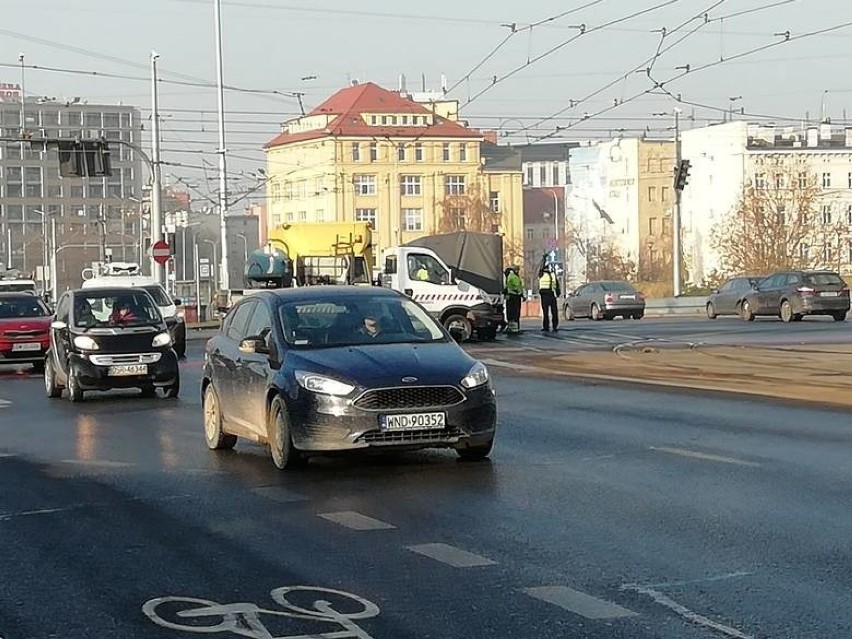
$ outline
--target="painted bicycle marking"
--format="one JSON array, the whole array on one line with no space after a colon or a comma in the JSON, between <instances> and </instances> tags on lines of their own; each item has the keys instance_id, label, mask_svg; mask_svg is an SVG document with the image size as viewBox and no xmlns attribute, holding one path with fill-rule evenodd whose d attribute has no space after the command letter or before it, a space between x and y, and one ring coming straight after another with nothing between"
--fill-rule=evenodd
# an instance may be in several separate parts
<instances>
[{"instance_id":1,"label":"painted bicycle marking","mask_svg":"<svg viewBox=\"0 0 852 639\"><path fill-rule=\"evenodd\" d=\"M357 595L333 589L309 586L286 586L272 590L269 597L284 610L264 609L252 603L221 604L205 599L169 596L149 600L142 607L144 614L153 622L163 627L179 631L203 634L228 633L253 639L374 639L354 621L378 616L380 611L377 605ZM270 616L337 625L339 629L319 634L273 635L260 617ZM321 597L314 600L311 608L300 606L289 600L288 595L312 593ZM344 612L335 608L328 599L344 599L357 606L356 610ZM181 609L167 611L176 607Z\"/></svg>"}]
</instances>

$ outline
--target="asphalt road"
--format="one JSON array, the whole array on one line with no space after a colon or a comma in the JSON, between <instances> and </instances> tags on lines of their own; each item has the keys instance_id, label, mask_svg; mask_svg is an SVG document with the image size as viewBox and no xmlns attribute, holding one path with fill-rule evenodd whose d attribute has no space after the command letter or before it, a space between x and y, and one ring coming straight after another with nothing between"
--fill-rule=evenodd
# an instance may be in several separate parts
<instances>
[{"instance_id":1,"label":"asphalt road","mask_svg":"<svg viewBox=\"0 0 852 639\"><path fill-rule=\"evenodd\" d=\"M234 453L218 454L205 450L197 389L200 367L197 342L183 366L184 396L175 401L116 395L93 396L80 405L44 399L40 379L14 373L0 377L0 636L4 639L181 638L197 635L256 638L314 636L408 638L492 637L620 639L710 639L716 637L814 639L852 637L852 508L852 418L848 412L778 407L771 403L497 376L501 412L498 442L491 463L459 463L451 452L428 452L388 458L316 460L297 473L276 472L265 449L242 442ZM294 586L333 589L339 593L285 590Z\"/></svg>"}]
</instances>

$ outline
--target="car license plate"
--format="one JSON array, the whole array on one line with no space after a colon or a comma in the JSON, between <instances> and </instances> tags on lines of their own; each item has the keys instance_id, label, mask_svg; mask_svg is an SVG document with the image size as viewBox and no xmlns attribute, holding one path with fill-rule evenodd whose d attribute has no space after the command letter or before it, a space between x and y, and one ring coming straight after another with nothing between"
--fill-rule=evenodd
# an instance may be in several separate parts
<instances>
[{"instance_id":1,"label":"car license plate","mask_svg":"<svg viewBox=\"0 0 852 639\"><path fill-rule=\"evenodd\" d=\"M380 422L382 430L390 431L405 430L438 429L442 429L446 427L446 413L420 413L415 414L385 415L381 416Z\"/></svg>"},{"instance_id":2,"label":"car license plate","mask_svg":"<svg viewBox=\"0 0 852 639\"><path fill-rule=\"evenodd\" d=\"M126 376L143 375L147 374L147 365L143 364L139 364L135 365L121 365L109 367L108 374L110 376Z\"/></svg>"},{"instance_id":3,"label":"car license plate","mask_svg":"<svg viewBox=\"0 0 852 639\"><path fill-rule=\"evenodd\" d=\"M17 343L13 344L12 349L13 352L24 352L39 351L43 349L40 343L36 342L37 343Z\"/></svg>"},{"instance_id":4,"label":"car license plate","mask_svg":"<svg viewBox=\"0 0 852 639\"><path fill-rule=\"evenodd\" d=\"M633 294L623 294L625 295L620 295L620 299L626 299L635 300L636 298L637 297Z\"/></svg>"},{"instance_id":5,"label":"car license plate","mask_svg":"<svg viewBox=\"0 0 852 639\"><path fill-rule=\"evenodd\" d=\"M825 297L837 297L839 296L839 292L835 291L825 291L820 293L820 296Z\"/></svg>"}]
</instances>

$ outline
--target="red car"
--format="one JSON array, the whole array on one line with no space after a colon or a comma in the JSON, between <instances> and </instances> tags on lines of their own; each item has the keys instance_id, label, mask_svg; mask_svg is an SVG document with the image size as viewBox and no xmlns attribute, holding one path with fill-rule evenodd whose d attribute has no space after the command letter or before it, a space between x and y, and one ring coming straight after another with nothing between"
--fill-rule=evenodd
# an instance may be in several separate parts
<instances>
[{"instance_id":1,"label":"red car","mask_svg":"<svg viewBox=\"0 0 852 639\"><path fill-rule=\"evenodd\" d=\"M51 322L51 313L41 299L29 293L0 293L0 365L9 364L28 363L32 365L36 372L43 372L45 355L50 345L49 329Z\"/></svg>"}]
</instances>

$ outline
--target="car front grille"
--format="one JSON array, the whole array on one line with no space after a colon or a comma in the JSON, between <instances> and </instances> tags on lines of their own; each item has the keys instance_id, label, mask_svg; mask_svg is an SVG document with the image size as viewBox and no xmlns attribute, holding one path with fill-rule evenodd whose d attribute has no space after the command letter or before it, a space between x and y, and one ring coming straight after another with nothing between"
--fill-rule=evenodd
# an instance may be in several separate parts
<instances>
[{"instance_id":1,"label":"car front grille","mask_svg":"<svg viewBox=\"0 0 852 639\"><path fill-rule=\"evenodd\" d=\"M409 431L369 431L360 436L357 441L373 445L412 444L433 442L438 443L455 443L463 434L459 428L448 428L446 429L415 430Z\"/></svg>"},{"instance_id":2,"label":"car front grille","mask_svg":"<svg viewBox=\"0 0 852 639\"><path fill-rule=\"evenodd\" d=\"M418 409L450 407L459 404L465 400L464 395L457 388L450 386L422 386L420 387L401 387L370 390L365 392L354 401L353 405L358 408L372 411Z\"/></svg>"},{"instance_id":3,"label":"car front grille","mask_svg":"<svg viewBox=\"0 0 852 639\"><path fill-rule=\"evenodd\" d=\"M161 353L145 353L143 354L126 354L104 355L90 355L89 358L92 363L98 366L129 365L136 364L152 364L158 362L161 358Z\"/></svg>"}]
</instances>

